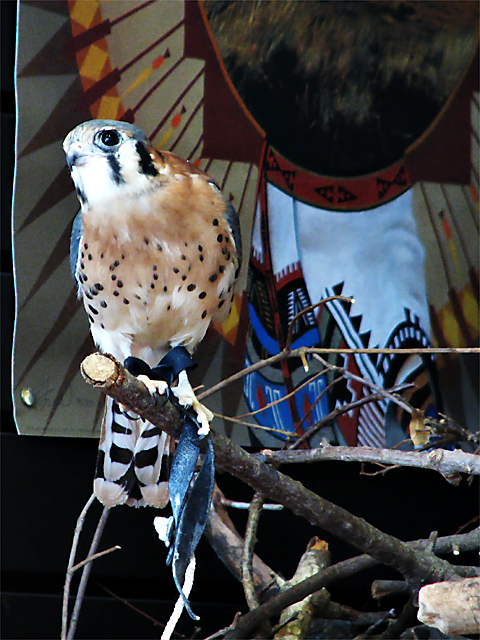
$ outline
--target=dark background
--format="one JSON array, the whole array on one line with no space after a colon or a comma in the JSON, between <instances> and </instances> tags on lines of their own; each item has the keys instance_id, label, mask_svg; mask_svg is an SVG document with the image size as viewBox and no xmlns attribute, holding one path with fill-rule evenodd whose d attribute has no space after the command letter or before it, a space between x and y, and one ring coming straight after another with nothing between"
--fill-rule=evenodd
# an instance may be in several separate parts
<instances>
[{"instance_id":1,"label":"dark background","mask_svg":"<svg viewBox=\"0 0 480 640\"><path fill-rule=\"evenodd\" d=\"M2 180L1 203L1 361L2 579L2 638L57 638L60 633L62 588L76 519L91 493L97 446L95 440L18 436L15 429L10 394L10 363L14 313L14 296L10 232L10 224L14 155L15 98L13 81L16 1L1 0L1 162ZM105 549L119 543L122 549L95 563L76 635L80 638L158 638L161 632L152 622L105 592L102 585L159 621L167 621L177 596L169 568L165 567L166 550L156 536L153 526L154 510L149 508L135 510L124 507L111 512L100 548ZM360 464L323 463L304 467L288 467L286 471L320 494L385 531L406 540L428 536L433 529L447 536L476 516L478 509L478 478L470 485L463 479L459 487L452 487L438 474L420 470L403 469L391 471L384 478L360 475ZM269 512L262 516L256 550L264 561L286 577L290 577L310 538L315 534L328 541L334 563L356 552L335 538L287 512ZM231 623L235 612L246 610L241 586L232 578L203 539L197 551L197 573L192 598L193 608L201 617L201 633L203 637ZM331 589L333 599L358 608L377 609L368 592L373 577L398 577L390 570L380 568L334 585ZM219 477L220 486L229 499L250 500L252 491L226 473ZM88 516L77 559L85 557L90 539L101 510L97 503ZM184 614L177 630L190 638L196 625ZM245 525L245 513L235 512L231 515L242 532ZM459 558L461 564L475 563L475 556ZM389 608L393 603L387 601L381 608ZM402 606L403 601L395 601L393 605Z\"/></svg>"}]
</instances>

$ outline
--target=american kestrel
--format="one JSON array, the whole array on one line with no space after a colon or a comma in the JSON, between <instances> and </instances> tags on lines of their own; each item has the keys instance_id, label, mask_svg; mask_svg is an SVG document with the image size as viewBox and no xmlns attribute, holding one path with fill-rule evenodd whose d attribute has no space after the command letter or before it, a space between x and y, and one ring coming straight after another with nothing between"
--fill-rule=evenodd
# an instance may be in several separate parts
<instances>
[{"instance_id":1,"label":"american kestrel","mask_svg":"<svg viewBox=\"0 0 480 640\"><path fill-rule=\"evenodd\" d=\"M71 243L71 268L87 313L93 338L98 347L123 362L129 356L138 357L154 368L172 347L183 345L190 353L203 338L211 322L224 320L230 312L235 281L241 261L241 244L237 214L218 187L204 172L169 152L157 151L145 135L132 124L109 120L92 120L78 126L68 134L63 145L81 208L74 222ZM162 457L168 453L169 443L166 434L150 423L131 416L107 397L93 491L107 507L118 504L164 506L168 501L167 475L162 470ZM182 372L173 391L183 405L193 405L201 426L200 433L207 433L212 414L196 400L186 374ZM150 391L162 390L162 383L143 378Z\"/></svg>"}]
</instances>

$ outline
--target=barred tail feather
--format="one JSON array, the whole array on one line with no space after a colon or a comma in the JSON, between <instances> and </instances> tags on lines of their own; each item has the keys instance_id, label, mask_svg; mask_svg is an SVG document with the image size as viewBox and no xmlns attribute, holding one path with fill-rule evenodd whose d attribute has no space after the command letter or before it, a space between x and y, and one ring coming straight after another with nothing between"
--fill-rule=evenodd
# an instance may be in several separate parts
<instances>
[{"instance_id":1,"label":"barred tail feather","mask_svg":"<svg viewBox=\"0 0 480 640\"><path fill-rule=\"evenodd\" d=\"M108 397L106 401L98 454L94 485L94 493L105 506L111 507L120 504L127 504L131 506L153 506L162 509L168 502L168 463L170 439L167 434L149 422L142 419L128 418L120 409L118 403Z\"/></svg>"}]
</instances>

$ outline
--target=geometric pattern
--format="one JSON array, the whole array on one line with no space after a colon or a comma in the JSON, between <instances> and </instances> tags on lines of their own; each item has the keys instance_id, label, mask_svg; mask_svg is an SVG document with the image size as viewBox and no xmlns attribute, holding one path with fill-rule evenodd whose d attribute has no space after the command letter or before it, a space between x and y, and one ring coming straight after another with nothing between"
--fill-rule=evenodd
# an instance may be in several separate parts
<instances>
[{"instance_id":1,"label":"geometric pattern","mask_svg":"<svg viewBox=\"0 0 480 640\"><path fill-rule=\"evenodd\" d=\"M299 200L320 208L346 212L364 210L387 202L397 197L406 191L411 185L405 160L398 161L393 165L374 174L352 178L341 178L327 177L312 173L303 169L301 170L279 154L276 150L268 148L265 159L267 179L281 190L285 191Z\"/></svg>"}]
</instances>

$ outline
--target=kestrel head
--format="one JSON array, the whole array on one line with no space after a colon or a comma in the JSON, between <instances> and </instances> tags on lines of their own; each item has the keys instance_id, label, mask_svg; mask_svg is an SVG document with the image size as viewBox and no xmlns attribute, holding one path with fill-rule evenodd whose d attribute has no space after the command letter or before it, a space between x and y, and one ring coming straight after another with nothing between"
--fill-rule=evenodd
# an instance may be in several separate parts
<instances>
[{"instance_id":1,"label":"kestrel head","mask_svg":"<svg viewBox=\"0 0 480 640\"><path fill-rule=\"evenodd\" d=\"M63 146L71 173L82 208L88 208L96 204L110 200L116 197L125 197L145 192L157 185L157 178L162 169L162 164L159 156L144 133L136 127L128 123L112 120L91 120L79 125L68 134L64 141Z\"/></svg>"}]
</instances>

